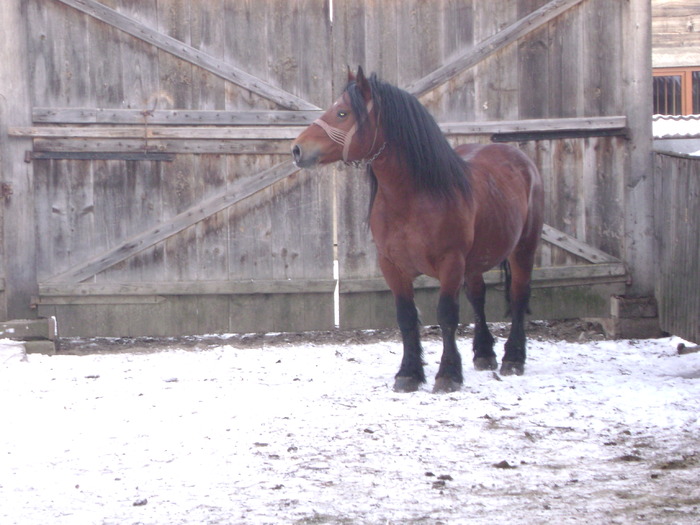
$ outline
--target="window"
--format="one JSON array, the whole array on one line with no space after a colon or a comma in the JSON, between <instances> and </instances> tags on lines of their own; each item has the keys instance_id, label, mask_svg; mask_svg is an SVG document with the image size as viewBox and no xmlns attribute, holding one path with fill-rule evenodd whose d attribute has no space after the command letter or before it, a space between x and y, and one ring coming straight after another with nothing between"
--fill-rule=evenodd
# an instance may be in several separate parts
<instances>
[{"instance_id":1,"label":"window","mask_svg":"<svg viewBox=\"0 0 700 525\"><path fill-rule=\"evenodd\" d=\"M700 114L700 67L692 68L665 68L655 69L653 73L653 114L677 115Z\"/></svg>"}]
</instances>

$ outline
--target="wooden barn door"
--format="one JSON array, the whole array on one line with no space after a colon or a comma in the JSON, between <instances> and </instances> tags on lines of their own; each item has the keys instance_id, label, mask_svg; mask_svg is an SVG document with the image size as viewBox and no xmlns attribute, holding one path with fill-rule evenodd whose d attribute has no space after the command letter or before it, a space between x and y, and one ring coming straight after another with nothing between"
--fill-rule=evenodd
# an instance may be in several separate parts
<instances>
[{"instance_id":1,"label":"wooden barn door","mask_svg":"<svg viewBox=\"0 0 700 525\"><path fill-rule=\"evenodd\" d=\"M57 315L61 335L162 335L328 329L333 327L333 264L332 175L322 171L297 171L290 162L289 141L331 101L328 80L331 68L330 23L326 2L318 0L247 2L176 0L27 0L26 5L34 126L11 130L15 136L33 137L32 161L35 175L39 294L35 301L41 315Z\"/></svg>"},{"instance_id":2,"label":"wooden barn door","mask_svg":"<svg viewBox=\"0 0 700 525\"><path fill-rule=\"evenodd\" d=\"M394 326L393 304L377 268L374 247L366 224L367 188L361 172L343 167L298 172L289 162L289 141L338 95L345 83L345 65L361 65L420 97L453 143L497 140L515 143L534 159L546 179L547 221L535 277L533 315L537 318L609 316L609 294L624 292L627 273L620 259L624 255L626 180L634 154L626 133L629 110L623 78L635 71L625 59L623 35L632 3L603 0L525 0L496 2L399 0L267 0L263 1L129 0L29 0L25 1L33 125L10 129L11 136L33 140L31 159L34 173L39 314L57 316L62 335L172 335L196 333L332 329L333 325L334 258L339 261L340 323L342 328ZM420 278L417 291L426 322L434 321L435 282ZM492 300L491 320L501 316L504 306ZM496 271L486 277L494 292L500 284Z\"/></svg>"}]
</instances>

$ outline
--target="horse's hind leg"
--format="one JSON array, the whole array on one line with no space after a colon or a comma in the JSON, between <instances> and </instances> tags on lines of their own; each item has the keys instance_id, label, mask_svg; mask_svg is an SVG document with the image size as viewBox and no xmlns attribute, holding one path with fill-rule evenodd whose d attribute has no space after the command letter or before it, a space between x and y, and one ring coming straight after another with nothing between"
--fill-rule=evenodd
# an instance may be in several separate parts
<instances>
[{"instance_id":1,"label":"horse's hind leg","mask_svg":"<svg viewBox=\"0 0 700 525\"><path fill-rule=\"evenodd\" d=\"M533 265L532 256L526 256L515 254L509 259L511 270L510 296L511 322L511 329L505 345L505 352L501 368L501 375L522 375L524 372L526 356L526 338L524 324L525 316L527 312L530 295L530 288L531 274Z\"/></svg>"},{"instance_id":2,"label":"horse's hind leg","mask_svg":"<svg viewBox=\"0 0 700 525\"><path fill-rule=\"evenodd\" d=\"M474 313L474 321L475 327L473 343L473 363L476 370L495 370L498 365L495 352L493 351L494 343L494 339L487 326L485 316L485 295L486 289L482 274L472 276L466 283L465 292L467 297L472 306Z\"/></svg>"}]
</instances>

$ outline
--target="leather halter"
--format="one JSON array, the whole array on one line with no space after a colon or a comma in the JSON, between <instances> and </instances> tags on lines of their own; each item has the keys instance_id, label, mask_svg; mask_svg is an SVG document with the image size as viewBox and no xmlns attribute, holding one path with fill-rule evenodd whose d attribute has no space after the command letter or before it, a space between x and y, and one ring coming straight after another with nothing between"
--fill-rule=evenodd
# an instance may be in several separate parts
<instances>
[{"instance_id":1,"label":"leather halter","mask_svg":"<svg viewBox=\"0 0 700 525\"><path fill-rule=\"evenodd\" d=\"M322 128L331 140L342 146L343 146L342 156L344 164L351 164L347 159L354 134L356 133L358 126L358 122L356 121L349 130L346 131L332 126L320 118L319 118L311 122ZM367 104L367 115L371 113L373 106L373 100L371 99ZM384 149L387 143L385 143L380 150L369 162L370 163L375 160ZM371 152L375 145L378 127L375 130L375 137L369 151Z\"/></svg>"}]
</instances>

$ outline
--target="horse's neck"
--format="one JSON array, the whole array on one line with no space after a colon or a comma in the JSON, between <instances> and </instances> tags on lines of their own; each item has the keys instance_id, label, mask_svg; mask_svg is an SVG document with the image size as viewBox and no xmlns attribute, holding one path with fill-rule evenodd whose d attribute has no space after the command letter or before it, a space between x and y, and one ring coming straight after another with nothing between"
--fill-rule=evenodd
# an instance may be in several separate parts
<instances>
[{"instance_id":1,"label":"horse's neck","mask_svg":"<svg viewBox=\"0 0 700 525\"><path fill-rule=\"evenodd\" d=\"M388 203L395 204L399 206L412 200L416 194L416 189L409 173L406 167L397 157L393 152L387 152L386 156L379 158L371 165L377 180L377 196L381 195Z\"/></svg>"}]
</instances>

